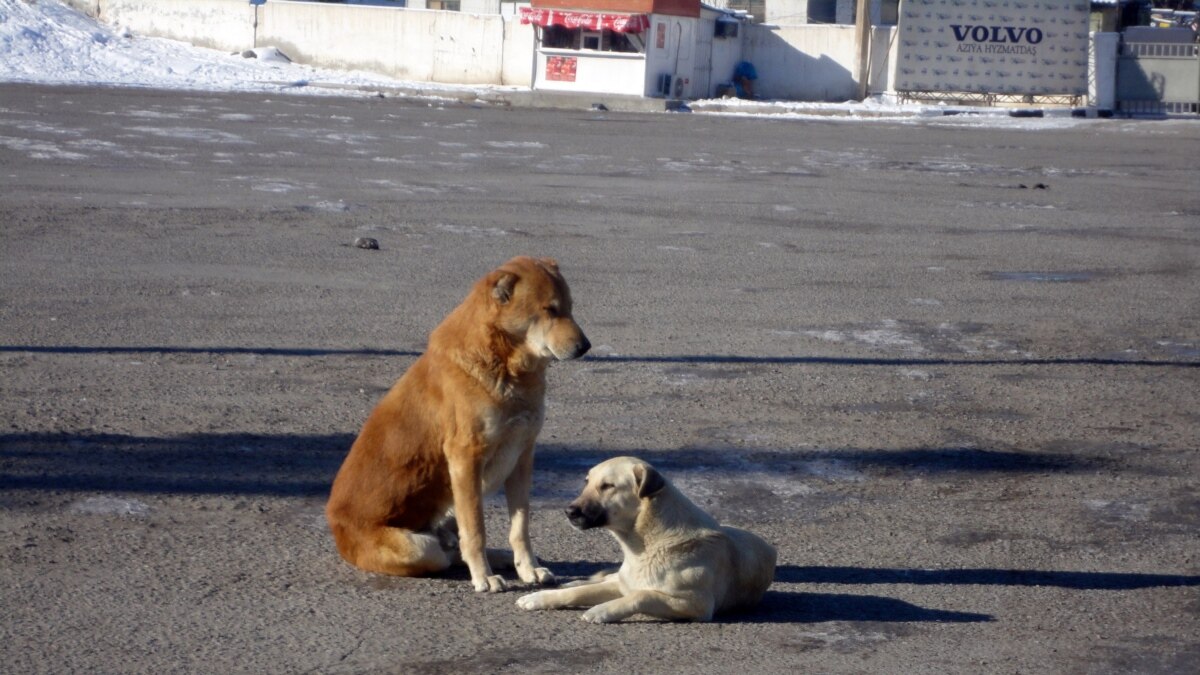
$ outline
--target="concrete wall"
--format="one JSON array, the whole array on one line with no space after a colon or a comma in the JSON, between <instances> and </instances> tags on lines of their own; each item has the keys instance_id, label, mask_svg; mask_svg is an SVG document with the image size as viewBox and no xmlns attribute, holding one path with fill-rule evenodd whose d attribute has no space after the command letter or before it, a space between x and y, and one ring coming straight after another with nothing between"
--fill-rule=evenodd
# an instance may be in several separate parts
<instances>
[{"instance_id":1,"label":"concrete wall","mask_svg":"<svg viewBox=\"0 0 1200 675\"><path fill-rule=\"evenodd\" d=\"M200 46L229 51L241 51L254 47L255 7L246 0L99 0L99 18L108 23L130 29L136 34L149 35L185 41Z\"/></svg>"},{"instance_id":2,"label":"concrete wall","mask_svg":"<svg viewBox=\"0 0 1200 675\"><path fill-rule=\"evenodd\" d=\"M882 94L893 90L892 84L895 80L897 42L896 37L898 33L896 26L872 26L871 33L870 67L868 78L868 94Z\"/></svg>"},{"instance_id":3,"label":"concrete wall","mask_svg":"<svg viewBox=\"0 0 1200 675\"><path fill-rule=\"evenodd\" d=\"M759 78L755 90L759 97L794 100L837 102L855 99L857 95L855 68L857 55L854 26L804 25L779 26L762 24L747 27L742 57L754 64ZM890 90L895 68L895 27L873 27L871 35L871 43L868 93L879 94Z\"/></svg>"},{"instance_id":4,"label":"concrete wall","mask_svg":"<svg viewBox=\"0 0 1200 675\"><path fill-rule=\"evenodd\" d=\"M481 14L501 14L501 0L460 0L460 6L459 11L466 13Z\"/></svg>"},{"instance_id":5,"label":"concrete wall","mask_svg":"<svg viewBox=\"0 0 1200 675\"><path fill-rule=\"evenodd\" d=\"M853 26L824 26L810 25L776 26L763 24L746 27L742 57L754 64L759 78L755 86L755 93L761 98L774 98L807 101L844 101L856 97L856 87L853 70L856 56L854 30Z\"/></svg>"},{"instance_id":6,"label":"concrete wall","mask_svg":"<svg viewBox=\"0 0 1200 675\"><path fill-rule=\"evenodd\" d=\"M775 25L803 25L809 23L809 9L810 0L770 0L766 3L765 14L762 18L764 23Z\"/></svg>"},{"instance_id":7,"label":"concrete wall","mask_svg":"<svg viewBox=\"0 0 1200 675\"><path fill-rule=\"evenodd\" d=\"M503 51L501 69L501 84L513 86L532 86L536 43L535 31L532 25L522 25L517 18L506 18L503 23L504 28Z\"/></svg>"},{"instance_id":8,"label":"concrete wall","mask_svg":"<svg viewBox=\"0 0 1200 675\"><path fill-rule=\"evenodd\" d=\"M505 22L499 15L478 15L455 12L397 9L382 7L346 7L323 3L272 1L260 6L257 44L276 46L294 60L318 66L343 69L363 69L411 81L430 81L451 84L504 84Z\"/></svg>"}]
</instances>

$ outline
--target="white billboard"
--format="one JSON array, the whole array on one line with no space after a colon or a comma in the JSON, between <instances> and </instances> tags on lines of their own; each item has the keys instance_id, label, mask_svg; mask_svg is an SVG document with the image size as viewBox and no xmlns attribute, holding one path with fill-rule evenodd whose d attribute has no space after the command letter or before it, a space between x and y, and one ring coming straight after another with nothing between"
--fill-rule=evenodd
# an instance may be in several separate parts
<instances>
[{"instance_id":1,"label":"white billboard","mask_svg":"<svg viewBox=\"0 0 1200 675\"><path fill-rule=\"evenodd\" d=\"M965 92L1022 95L1082 95L1087 93L1089 22L1089 0L901 0L895 90L918 92Z\"/></svg>"}]
</instances>

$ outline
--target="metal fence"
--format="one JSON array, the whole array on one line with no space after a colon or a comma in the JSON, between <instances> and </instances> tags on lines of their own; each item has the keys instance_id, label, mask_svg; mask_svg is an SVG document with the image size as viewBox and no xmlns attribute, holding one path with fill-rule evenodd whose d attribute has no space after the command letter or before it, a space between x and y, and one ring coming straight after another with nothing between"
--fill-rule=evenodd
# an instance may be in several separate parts
<instances>
[{"instance_id":1,"label":"metal fence","mask_svg":"<svg viewBox=\"0 0 1200 675\"><path fill-rule=\"evenodd\" d=\"M1195 43L1123 42L1118 57L1116 87L1117 112L1130 115L1200 115L1200 45Z\"/></svg>"}]
</instances>

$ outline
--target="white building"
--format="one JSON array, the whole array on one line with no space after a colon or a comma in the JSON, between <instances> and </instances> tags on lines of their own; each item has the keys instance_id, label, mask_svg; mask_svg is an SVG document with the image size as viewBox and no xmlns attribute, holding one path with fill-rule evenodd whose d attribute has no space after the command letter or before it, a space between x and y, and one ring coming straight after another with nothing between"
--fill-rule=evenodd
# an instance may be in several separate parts
<instances>
[{"instance_id":1,"label":"white building","mask_svg":"<svg viewBox=\"0 0 1200 675\"><path fill-rule=\"evenodd\" d=\"M713 97L722 84L727 84L741 56L743 15L703 5L697 0L534 0L533 6L520 8L521 21L535 26L535 54L532 88L543 90L602 93L689 99Z\"/></svg>"}]
</instances>

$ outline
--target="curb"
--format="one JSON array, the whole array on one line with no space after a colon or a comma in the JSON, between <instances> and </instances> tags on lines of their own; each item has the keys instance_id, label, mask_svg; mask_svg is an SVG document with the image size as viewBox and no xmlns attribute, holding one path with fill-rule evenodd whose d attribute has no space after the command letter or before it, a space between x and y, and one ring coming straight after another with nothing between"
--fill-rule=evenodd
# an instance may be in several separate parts
<instances>
[{"instance_id":1,"label":"curb","mask_svg":"<svg viewBox=\"0 0 1200 675\"><path fill-rule=\"evenodd\" d=\"M306 86L325 89L373 93L380 97L406 97L457 102L468 105L485 105L501 107L632 113L690 112L765 115L792 114L831 117L851 116L861 118L904 118L966 115L1003 116L1018 118L1068 117L1083 118L1112 118L1112 111L1090 108L1017 108L1013 109L968 107L948 108L939 106L916 108L909 110L880 110L867 107L852 109L834 103L824 108L810 102L767 101L755 102L740 101L734 106L719 99L691 101L612 94L556 92L525 89L460 89L440 87L379 85L360 85L309 81Z\"/></svg>"}]
</instances>

